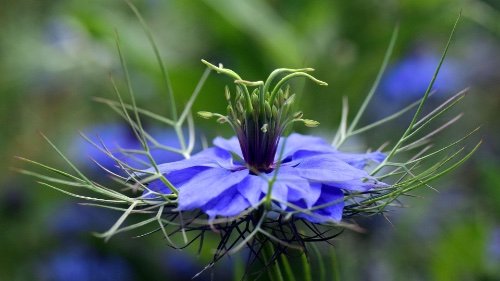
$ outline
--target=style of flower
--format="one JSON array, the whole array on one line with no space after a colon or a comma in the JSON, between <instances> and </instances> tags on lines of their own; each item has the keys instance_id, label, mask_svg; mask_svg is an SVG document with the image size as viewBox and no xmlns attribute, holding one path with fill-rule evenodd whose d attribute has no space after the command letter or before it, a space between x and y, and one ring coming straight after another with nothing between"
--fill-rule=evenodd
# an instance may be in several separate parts
<instances>
[{"instance_id":1,"label":"style of flower","mask_svg":"<svg viewBox=\"0 0 500 281\"><path fill-rule=\"evenodd\" d=\"M305 73L313 69L279 69L271 73L265 83L261 81L251 82L243 80L231 70L204 62L210 67L235 79L237 85L235 98L231 100L231 94L227 86L225 93L228 104L227 115L201 111L200 116L207 118L218 117L218 122L229 123L236 133L235 137L228 139L218 137L214 141L214 147L206 149L187 160L162 164L147 170L141 176L160 172L168 182L157 179L148 183L148 189L143 196L148 199L162 198L161 194L170 194L174 186L178 191L178 210L185 211L200 209L212 220L218 216L227 217L236 217L251 208L257 209L263 202L276 211L282 211L313 222L340 222L342 218L345 193L362 192L381 186L386 186L363 169L369 161L381 162L384 158L383 153L355 154L339 152L320 138L295 134L291 134L288 138L281 137L286 128L294 122L301 122L310 127L317 126L318 122L302 118L302 112L293 113L292 106L295 96L287 87L284 91L281 86L292 77L304 76L322 85L327 84ZM271 89L271 82L280 73L290 73L285 76ZM247 86L258 86L251 94Z\"/></svg>"}]
</instances>

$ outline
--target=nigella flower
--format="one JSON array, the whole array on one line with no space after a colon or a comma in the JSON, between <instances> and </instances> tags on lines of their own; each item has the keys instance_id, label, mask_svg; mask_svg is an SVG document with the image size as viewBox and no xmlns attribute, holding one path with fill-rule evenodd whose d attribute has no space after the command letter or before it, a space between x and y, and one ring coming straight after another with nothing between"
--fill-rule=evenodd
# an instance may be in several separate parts
<instances>
[{"instance_id":1,"label":"nigella flower","mask_svg":"<svg viewBox=\"0 0 500 281\"><path fill-rule=\"evenodd\" d=\"M141 176L152 173L157 169L169 182L168 186L160 179L149 182L148 189L143 196L148 199L161 198L160 194L171 194L171 185L178 189L178 210L185 211L200 209L212 220L218 216L225 217L235 217L252 208L256 209L263 203L272 203L273 210L297 212L296 216L312 222L341 222L344 203L344 194L353 192L358 193L385 185L370 175L363 169L370 161L381 162L385 156L379 152L364 154L342 153L320 138L292 133L289 137L281 137L287 126L295 122L302 122L309 126L317 126L317 121L302 119L302 112L292 113L291 108L295 95L290 93L289 89L283 90L279 87L287 79L297 76L305 76L322 85L327 83L317 80L305 72L311 69L292 70L288 69L281 69L272 73L267 82L248 82L236 77L238 84L235 100L231 100L231 94L226 87L226 96L228 103L227 116L208 112L200 112L201 117L219 117L219 121L229 123L236 132L236 136L229 139L218 137L213 142L214 146L203 151L185 160L162 164L147 170ZM272 91L268 90L269 84L278 72L291 72ZM246 87L255 85L262 86L250 93ZM220 72L227 70L207 63L211 67Z\"/></svg>"}]
</instances>

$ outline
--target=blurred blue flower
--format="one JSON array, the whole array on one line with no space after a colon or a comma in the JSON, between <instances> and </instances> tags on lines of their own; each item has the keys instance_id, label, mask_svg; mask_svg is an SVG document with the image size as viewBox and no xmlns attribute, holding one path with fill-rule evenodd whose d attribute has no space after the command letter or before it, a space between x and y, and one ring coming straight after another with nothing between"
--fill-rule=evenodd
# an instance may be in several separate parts
<instances>
[{"instance_id":1,"label":"blurred blue flower","mask_svg":"<svg viewBox=\"0 0 500 281\"><path fill-rule=\"evenodd\" d=\"M102 148L106 147L116 158L133 167L140 168L150 165L147 156L140 154L124 154L119 149L143 150L141 144L131 129L127 125L116 123L109 124L102 124L83 130L84 134L96 144ZM79 161L83 160L81 164L92 168L99 174L103 174L101 168L92 161L92 158L103 167L115 173L124 175L116 161L94 145L79 137L72 145L72 153ZM174 131L156 128L153 128L147 132L156 140L163 145L175 148L180 148L178 138ZM154 160L158 163L177 161L185 158L178 153L173 152L158 148L152 148L151 153Z\"/></svg>"},{"instance_id":2,"label":"blurred blue flower","mask_svg":"<svg viewBox=\"0 0 500 281\"><path fill-rule=\"evenodd\" d=\"M361 192L385 185L369 175L363 168L370 161L380 162L385 157L382 153L356 154L339 152L320 138L297 134L293 134L286 138L281 138L277 151L281 151L283 143L287 143L283 149L282 161L278 165L278 157L274 156L274 161L269 170L258 171L250 170L246 164L242 162L243 154L237 138L225 139L219 137L214 140L215 147L209 148L186 160L158 165L159 169L173 185L179 189L178 210L202 209L212 220L217 216L229 217L238 215L248 208L258 206L268 192L268 180L273 177L275 168L278 176L272 187L271 197L279 209L284 210L290 209L288 202L304 209L311 210L310 214L300 213L296 216L315 222L339 222L342 218L344 203L344 192ZM149 184L150 190L143 195L149 198L155 198L154 192L167 194L171 191L158 179ZM153 171L149 168L145 173Z\"/></svg>"},{"instance_id":3,"label":"blurred blue flower","mask_svg":"<svg viewBox=\"0 0 500 281\"><path fill-rule=\"evenodd\" d=\"M192 280L194 273L201 270L201 266L197 263L195 257L183 251L174 251L170 250L162 255L161 264L162 271L169 277L169 280ZM200 280L210 280L200 275Z\"/></svg>"},{"instance_id":4,"label":"blurred blue flower","mask_svg":"<svg viewBox=\"0 0 500 281\"><path fill-rule=\"evenodd\" d=\"M500 227L497 227L491 232L488 245L488 260L498 263L500 262Z\"/></svg>"},{"instance_id":5,"label":"blurred blue flower","mask_svg":"<svg viewBox=\"0 0 500 281\"><path fill-rule=\"evenodd\" d=\"M427 49L423 48L414 51L389 67L381 82L379 91L383 97L389 100L397 102L406 102L415 100L423 96L431 80L440 60L440 54L435 53ZM459 90L463 87L462 76L459 70L459 62L448 57L443 64L434 85L433 90L437 90L446 94Z\"/></svg>"},{"instance_id":6,"label":"blurred blue flower","mask_svg":"<svg viewBox=\"0 0 500 281\"><path fill-rule=\"evenodd\" d=\"M88 236L88 232L106 230L117 218L117 214L111 213L104 210L86 206L76 204L71 201L62 204L54 210L54 214L50 216L50 220L48 223L51 234L55 235L59 238L68 238L72 239L83 233Z\"/></svg>"},{"instance_id":7,"label":"blurred blue flower","mask_svg":"<svg viewBox=\"0 0 500 281\"><path fill-rule=\"evenodd\" d=\"M81 34L82 32L76 28L75 20L72 26L67 19L58 18L53 20L49 21L45 29L44 35L46 42L52 46L60 49L60 51L65 51L77 48L79 42L81 45L82 38Z\"/></svg>"},{"instance_id":8,"label":"blurred blue flower","mask_svg":"<svg viewBox=\"0 0 500 281\"><path fill-rule=\"evenodd\" d=\"M68 247L54 253L40 265L38 275L38 280L47 281L113 281L117 280L124 281L133 280L133 273L130 269L130 265L123 259L117 256L107 255L101 255L90 248L83 246L77 245Z\"/></svg>"},{"instance_id":9,"label":"blurred blue flower","mask_svg":"<svg viewBox=\"0 0 500 281\"><path fill-rule=\"evenodd\" d=\"M95 35L86 21L71 15L66 14L52 17L43 27L42 35L43 37L43 44L44 64L40 66L47 71L54 71L59 72L63 70L70 70L82 67L89 69L95 69L96 64L102 67L111 67L113 62L112 52L107 48L96 41Z\"/></svg>"}]
</instances>

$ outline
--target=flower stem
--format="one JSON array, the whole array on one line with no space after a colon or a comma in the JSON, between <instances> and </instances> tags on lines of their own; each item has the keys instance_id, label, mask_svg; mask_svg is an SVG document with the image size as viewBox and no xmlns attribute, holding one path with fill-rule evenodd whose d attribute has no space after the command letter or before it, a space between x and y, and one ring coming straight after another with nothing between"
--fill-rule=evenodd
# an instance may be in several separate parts
<instances>
[{"instance_id":1,"label":"flower stem","mask_svg":"<svg viewBox=\"0 0 500 281\"><path fill-rule=\"evenodd\" d=\"M320 277L319 280L321 281L325 281L326 279L325 265L324 264L321 253L316 246L317 245L312 244L312 247L316 255L318 260L319 272Z\"/></svg>"},{"instance_id":2,"label":"flower stem","mask_svg":"<svg viewBox=\"0 0 500 281\"><path fill-rule=\"evenodd\" d=\"M332 276L334 281L339 281L340 279L340 277L339 266L335 249L335 247L331 247L331 257L332 269L333 271Z\"/></svg>"},{"instance_id":3,"label":"flower stem","mask_svg":"<svg viewBox=\"0 0 500 281\"><path fill-rule=\"evenodd\" d=\"M283 265L283 267L285 271L287 278L288 281L296 281L295 277L291 268L290 264L286 255L284 254L282 255L281 256L281 261Z\"/></svg>"},{"instance_id":4,"label":"flower stem","mask_svg":"<svg viewBox=\"0 0 500 281\"><path fill-rule=\"evenodd\" d=\"M269 241L263 242L265 243L264 248L264 260L268 266L267 270L268 272L269 277L271 281L284 281L283 276L281 272L281 270L279 266L278 259L273 257L275 255L274 252L274 248L271 241L267 240Z\"/></svg>"},{"instance_id":5,"label":"flower stem","mask_svg":"<svg viewBox=\"0 0 500 281\"><path fill-rule=\"evenodd\" d=\"M301 257L303 266L304 276L304 280L307 281L312 281L311 268L305 252L304 251Z\"/></svg>"}]
</instances>

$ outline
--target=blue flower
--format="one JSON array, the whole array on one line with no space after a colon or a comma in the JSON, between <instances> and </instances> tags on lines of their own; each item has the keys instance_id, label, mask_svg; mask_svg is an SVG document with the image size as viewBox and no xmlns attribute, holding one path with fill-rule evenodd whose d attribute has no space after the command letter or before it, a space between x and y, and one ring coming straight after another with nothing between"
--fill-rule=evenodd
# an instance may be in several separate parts
<instances>
[{"instance_id":1,"label":"blue flower","mask_svg":"<svg viewBox=\"0 0 500 281\"><path fill-rule=\"evenodd\" d=\"M62 281L68 280L83 281L90 281L133 280L133 274L127 261L117 256L111 255L104 256L91 249L86 246L75 245L75 246L66 247L63 251L57 251L40 265L38 276L39 280Z\"/></svg>"},{"instance_id":2,"label":"blue flower","mask_svg":"<svg viewBox=\"0 0 500 281\"><path fill-rule=\"evenodd\" d=\"M138 151L142 149L141 143L130 128L122 124L116 123L110 123L108 124L103 124L91 127L84 131L85 135L95 144L92 144L82 138L74 141L73 145L73 154L83 155L88 157L79 157L76 159L86 159L86 164L94 164L92 165L85 165L96 168L100 174L102 170L94 163L89 163L93 160L106 169L114 173L123 174L122 170L114 159L101 150L106 148L117 159L135 168L145 168L144 163L149 163L148 158L142 154L129 154L122 153L121 149L134 150ZM149 133L155 139L163 145L175 148L180 147L177 135L171 130L152 128ZM159 163L177 161L184 158L181 154L153 147L150 142L151 154L154 160ZM101 149L97 148L95 145L99 146Z\"/></svg>"},{"instance_id":3,"label":"blue flower","mask_svg":"<svg viewBox=\"0 0 500 281\"><path fill-rule=\"evenodd\" d=\"M488 245L488 256L490 260L499 261L500 261L500 227L496 227L490 234L489 242Z\"/></svg>"},{"instance_id":4,"label":"blue flower","mask_svg":"<svg viewBox=\"0 0 500 281\"><path fill-rule=\"evenodd\" d=\"M272 186L271 197L276 208L283 211L294 211L293 206L310 211L297 213L296 217L303 218L313 222L339 222L342 218L345 194L351 192L362 192L385 185L371 176L363 169L370 161L379 162L384 159L385 155L379 152L358 154L339 152L321 138L297 134L293 134L286 138L281 138L277 147L278 152L283 151L280 162L278 154L274 155L274 161L267 169L256 171L243 161L243 153L237 138L226 139L218 137L214 141L214 147L208 148L188 159L159 165L160 172L179 190L178 209L184 211L200 209L212 219L218 216L227 217L237 216L249 208L257 208L263 201L268 192L269 186L268 180L277 172L276 180ZM152 199L157 197L154 193L169 194L171 190L158 179L149 184L149 190L142 196ZM151 168L144 172L153 172Z\"/></svg>"},{"instance_id":5,"label":"blue flower","mask_svg":"<svg viewBox=\"0 0 500 281\"><path fill-rule=\"evenodd\" d=\"M405 102L417 99L423 96L431 80L437 66L440 60L439 54L434 53L426 49L422 49L413 52L396 63L389 68L381 83L380 91L383 96L393 101L398 101ZM461 82L462 78L459 69L459 62L448 58L442 66L433 87L441 92L448 93L458 90L463 86Z\"/></svg>"},{"instance_id":6,"label":"blue flower","mask_svg":"<svg viewBox=\"0 0 500 281\"><path fill-rule=\"evenodd\" d=\"M193 276L193 272L199 271L200 267L194 255L181 251L170 251L164 253L159 260L160 262L160 267L165 276L168 276L174 280L191 280ZM205 278L201 277L201 280L209 280L209 278Z\"/></svg>"},{"instance_id":7,"label":"blue flower","mask_svg":"<svg viewBox=\"0 0 500 281\"><path fill-rule=\"evenodd\" d=\"M50 234L56 236L61 239L73 239L83 233L88 234L88 232L98 230L105 229L112 221L116 220L115 214L92 208L88 206L77 205L72 202L66 202L56 207L48 222Z\"/></svg>"}]
</instances>

